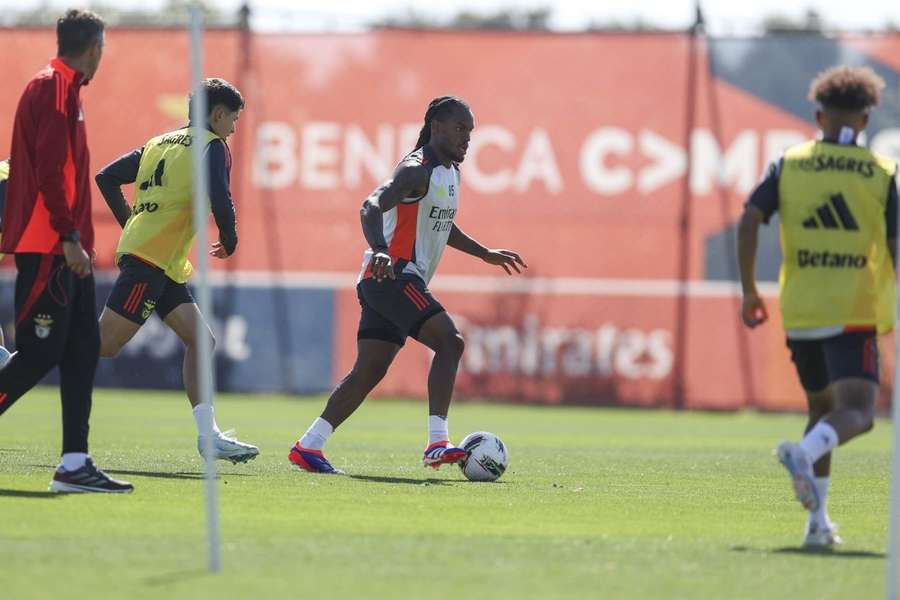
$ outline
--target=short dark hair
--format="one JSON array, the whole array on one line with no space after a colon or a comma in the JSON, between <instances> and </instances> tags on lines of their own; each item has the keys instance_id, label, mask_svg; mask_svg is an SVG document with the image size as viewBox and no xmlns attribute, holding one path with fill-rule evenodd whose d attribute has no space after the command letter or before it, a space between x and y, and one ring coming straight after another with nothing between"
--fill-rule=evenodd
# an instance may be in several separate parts
<instances>
[{"instance_id":1,"label":"short dark hair","mask_svg":"<svg viewBox=\"0 0 900 600\"><path fill-rule=\"evenodd\" d=\"M233 112L244 108L244 100L240 92L235 86L223 79L219 78L208 78L201 81L201 87L206 96L207 118L216 106L220 105L224 106ZM194 92L189 95L189 119L193 114Z\"/></svg>"},{"instance_id":2,"label":"short dark hair","mask_svg":"<svg viewBox=\"0 0 900 600\"><path fill-rule=\"evenodd\" d=\"M881 92L885 87L885 81L869 67L859 67L837 66L828 69L820 73L810 84L809 99L818 103L824 108L861 112L865 112L879 103Z\"/></svg>"},{"instance_id":3,"label":"short dark hair","mask_svg":"<svg viewBox=\"0 0 900 600\"><path fill-rule=\"evenodd\" d=\"M100 40L105 27L103 19L95 13L87 10L70 9L61 17L57 21L57 56L79 56Z\"/></svg>"}]
</instances>

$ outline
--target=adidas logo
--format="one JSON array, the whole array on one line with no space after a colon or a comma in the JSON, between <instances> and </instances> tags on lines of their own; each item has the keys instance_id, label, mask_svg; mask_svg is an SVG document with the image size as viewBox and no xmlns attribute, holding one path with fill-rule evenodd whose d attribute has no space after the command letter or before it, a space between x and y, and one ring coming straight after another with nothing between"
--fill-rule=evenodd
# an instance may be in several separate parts
<instances>
[{"instance_id":1,"label":"adidas logo","mask_svg":"<svg viewBox=\"0 0 900 600\"><path fill-rule=\"evenodd\" d=\"M830 201L823 204L815 209L815 215L803 221L802 225L806 229L817 229L821 228L830 229L841 229L851 231L855 231L859 230L859 226L852 214L842 194L831 195Z\"/></svg>"}]
</instances>

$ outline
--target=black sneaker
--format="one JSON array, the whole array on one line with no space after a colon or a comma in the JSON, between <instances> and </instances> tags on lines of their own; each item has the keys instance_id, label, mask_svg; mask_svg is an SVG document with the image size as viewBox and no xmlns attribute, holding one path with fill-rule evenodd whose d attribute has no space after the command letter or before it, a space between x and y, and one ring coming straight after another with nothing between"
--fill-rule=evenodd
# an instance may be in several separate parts
<instances>
[{"instance_id":1,"label":"black sneaker","mask_svg":"<svg viewBox=\"0 0 900 600\"><path fill-rule=\"evenodd\" d=\"M106 493L131 493L134 489L132 484L124 481L118 481L111 478L95 466L91 458L87 458L84 466L74 471L67 471L59 467L55 472L49 488L52 492L65 493L99 492Z\"/></svg>"}]
</instances>

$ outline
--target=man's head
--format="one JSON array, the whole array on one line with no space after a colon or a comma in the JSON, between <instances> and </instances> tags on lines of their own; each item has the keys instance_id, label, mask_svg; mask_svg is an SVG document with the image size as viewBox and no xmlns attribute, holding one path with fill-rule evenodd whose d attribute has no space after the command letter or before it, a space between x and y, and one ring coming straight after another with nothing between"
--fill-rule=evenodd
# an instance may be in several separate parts
<instances>
[{"instance_id":1,"label":"man's head","mask_svg":"<svg viewBox=\"0 0 900 600\"><path fill-rule=\"evenodd\" d=\"M444 96L432 99L425 114L423 127L420 132L416 147L418 148L430 144L437 152L441 156L460 163L464 160L471 134L474 127L474 117L467 103L461 98L454 96Z\"/></svg>"},{"instance_id":2,"label":"man's head","mask_svg":"<svg viewBox=\"0 0 900 600\"><path fill-rule=\"evenodd\" d=\"M884 80L869 67L854 67L840 66L828 69L819 74L810 84L809 99L817 103L816 120L826 137L836 137L841 127L849 127L857 134L867 127L869 111L879 103L881 91L885 86Z\"/></svg>"},{"instance_id":3,"label":"man's head","mask_svg":"<svg viewBox=\"0 0 900 600\"><path fill-rule=\"evenodd\" d=\"M239 117L241 111L244 107L244 99L235 86L220 78L211 78L201 81L201 87L206 96L207 120L210 127L220 138L225 139L235 132L235 124ZM194 93L189 96L189 114L193 117Z\"/></svg>"},{"instance_id":4,"label":"man's head","mask_svg":"<svg viewBox=\"0 0 900 600\"><path fill-rule=\"evenodd\" d=\"M57 20L57 55L62 58L70 65L83 73L85 82L90 81L98 69L103 53L105 24L102 18L93 12L83 10L71 9Z\"/></svg>"}]
</instances>

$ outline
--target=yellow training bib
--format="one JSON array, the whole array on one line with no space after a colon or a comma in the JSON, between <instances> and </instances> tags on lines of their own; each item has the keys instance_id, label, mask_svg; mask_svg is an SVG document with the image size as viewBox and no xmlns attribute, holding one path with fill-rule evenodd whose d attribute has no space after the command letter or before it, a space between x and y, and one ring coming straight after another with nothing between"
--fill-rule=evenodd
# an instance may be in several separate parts
<instances>
[{"instance_id":1,"label":"yellow training bib","mask_svg":"<svg viewBox=\"0 0 900 600\"><path fill-rule=\"evenodd\" d=\"M780 302L785 329L837 326L876 326L880 334L894 327L895 290L894 272L887 246L885 213L889 187L896 169L895 163L862 147L815 141L810 141L788 149L785 153L779 179L779 208L784 259L780 275Z\"/></svg>"},{"instance_id":2,"label":"yellow training bib","mask_svg":"<svg viewBox=\"0 0 900 600\"><path fill-rule=\"evenodd\" d=\"M163 269L168 277L178 283L184 283L190 276L193 270L188 257L194 238L192 198L193 188L192 144L193 140L189 127L160 135L147 142L144 146L135 183L136 191L132 212L124 229L117 248L117 254L132 254ZM218 138L212 131L204 130L205 135L202 143L206 145Z\"/></svg>"}]
</instances>

